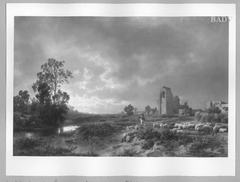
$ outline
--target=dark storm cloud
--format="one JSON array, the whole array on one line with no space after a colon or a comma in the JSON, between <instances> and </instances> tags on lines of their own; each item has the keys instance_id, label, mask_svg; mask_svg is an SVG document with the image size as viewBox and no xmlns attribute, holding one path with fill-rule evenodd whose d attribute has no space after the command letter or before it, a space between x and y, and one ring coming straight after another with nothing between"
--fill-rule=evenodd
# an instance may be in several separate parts
<instances>
[{"instance_id":1,"label":"dark storm cloud","mask_svg":"<svg viewBox=\"0 0 240 182\"><path fill-rule=\"evenodd\" d=\"M14 59L15 67L15 93L20 89L26 89L31 90L30 85L36 78L36 73L40 71L40 65L46 62L48 58L53 58L66 61L65 67L75 73L75 78L71 80L70 84L63 87L75 96L75 100L80 99L82 95L86 95L83 102L87 102L87 98L97 98L101 99L93 102L106 104L105 112L107 109L107 104L115 103L116 110L122 107L121 104L131 103L143 108L148 104L155 108L158 92L163 85L171 87L174 95L178 95L182 98L188 100L191 105L195 108L201 108L205 107L206 102L210 100L222 100L227 101L228 77L228 23L210 23L210 17L186 18L146 18L142 17L128 18L64 17L60 18L40 17L17 17L15 20L15 55ZM101 108L96 106L93 112L102 112ZM86 70L93 74L88 77L86 75Z\"/></svg>"}]
</instances>

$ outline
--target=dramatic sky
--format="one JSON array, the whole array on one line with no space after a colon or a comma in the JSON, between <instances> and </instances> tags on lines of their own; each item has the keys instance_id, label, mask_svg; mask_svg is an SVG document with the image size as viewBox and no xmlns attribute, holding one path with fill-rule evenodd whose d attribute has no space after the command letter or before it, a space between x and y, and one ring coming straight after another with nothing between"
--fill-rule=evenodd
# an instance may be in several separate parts
<instances>
[{"instance_id":1,"label":"dramatic sky","mask_svg":"<svg viewBox=\"0 0 240 182\"><path fill-rule=\"evenodd\" d=\"M59 61L65 60L64 68L72 72L75 77L61 87L70 95L69 104L73 106L80 112L101 113L120 113L126 105L131 104L139 110L144 110L146 104L156 108L156 103L161 87L166 86L171 88L173 95L178 95L181 102L187 101L192 109L205 108L207 102L213 100L220 100L227 101L228 97L228 23L212 23L210 17L184 18L136 17L120 18L106 17L15 17L14 50L14 95L17 95L19 90L28 90L31 96L35 95L31 86L36 81L37 73L41 71L40 66L47 62L48 58L54 58Z\"/></svg>"}]
</instances>

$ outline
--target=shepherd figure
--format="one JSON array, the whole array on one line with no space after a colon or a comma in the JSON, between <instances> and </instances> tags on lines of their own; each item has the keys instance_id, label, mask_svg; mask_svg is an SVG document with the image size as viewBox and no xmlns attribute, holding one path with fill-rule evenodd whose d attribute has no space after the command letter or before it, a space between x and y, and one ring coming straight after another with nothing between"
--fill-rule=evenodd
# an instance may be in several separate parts
<instances>
[{"instance_id":1,"label":"shepherd figure","mask_svg":"<svg viewBox=\"0 0 240 182\"><path fill-rule=\"evenodd\" d=\"M140 118L139 116L140 124L143 125L143 123L145 120L144 114L141 114Z\"/></svg>"}]
</instances>

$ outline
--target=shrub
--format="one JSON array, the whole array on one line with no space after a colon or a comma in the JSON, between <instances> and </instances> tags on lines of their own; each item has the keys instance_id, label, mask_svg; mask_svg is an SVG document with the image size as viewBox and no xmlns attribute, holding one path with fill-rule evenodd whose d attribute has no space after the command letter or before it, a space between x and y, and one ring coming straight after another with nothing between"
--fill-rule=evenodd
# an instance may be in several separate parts
<instances>
[{"instance_id":1,"label":"shrub","mask_svg":"<svg viewBox=\"0 0 240 182\"><path fill-rule=\"evenodd\" d=\"M134 156L136 154L133 150L129 149L124 149L123 152L120 153L116 156Z\"/></svg>"},{"instance_id":2,"label":"shrub","mask_svg":"<svg viewBox=\"0 0 240 182\"><path fill-rule=\"evenodd\" d=\"M142 145L141 148L144 149L151 149L154 145L154 140L152 139L148 139L150 140L146 140Z\"/></svg>"},{"instance_id":3,"label":"shrub","mask_svg":"<svg viewBox=\"0 0 240 182\"><path fill-rule=\"evenodd\" d=\"M37 139L31 138L21 138L14 141L13 151L15 156L55 156L78 155L74 153L73 152L74 149L75 151L76 147L67 148L59 147L55 147L51 145L51 141L45 141L45 143L42 139L36 138Z\"/></svg>"},{"instance_id":4,"label":"shrub","mask_svg":"<svg viewBox=\"0 0 240 182\"><path fill-rule=\"evenodd\" d=\"M228 123L228 112L225 112L220 114L220 119L222 123Z\"/></svg>"},{"instance_id":5,"label":"shrub","mask_svg":"<svg viewBox=\"0 0 240 182\"><path fill-rule=\"evenodd\" d=\"M17 112L14 112L13 120L14 126L14 131L22 130L24 126L25 121L24 120L23 118L22 120L21 113Z\"/></svg>"},{"instance_id":6,"label":"shrub","mask_svg":"<svg viewBox=\"0 0 240 182\"><path fill-rule=\"evenodd\" d=\"M130 104L124 108L124 112L126 112L128 116L132 116L134 112L134 107Z\"/></svg>"},{"instance_id":7,"label":"shrub","mask_svg":"<svg viewBox=\"0 0 240 182\"><path fill-rule=\"evenodd\" d=\"M220 114L211 112L209 112L199 111L195 113L195 120L203 123L210 122L221 122L221 112Z\"/></svg>"},{"instance_id":8,"label":"shrub","mask_svg":"<svg viewBox=\"0 0 240 182\"><path fill-rule=\"evenodd\" d=\"M91 150L87 152L86 156L93 156L94 157L99 156L98 152L97 154L92 148Z\"/></svg>"},{"instance_id":9,"label":"shrub","mask_svg":"<svg viewBox=\"0 0 240 182\"><path fill-rule=\"evenodd\" d=\"M88 140L93 137L105 138L106 136L110 136L115 130L113 126L111 124L105 123L103 124L87 124L83 125L79 128L77 132L79 137L83 140Z\"/></svg>"},{"instance_id":10,"label":"shrub","mask_svg":"<svg viewBox=\"0 0 240 182\"><path fill-rule=\"evenodd\" d=\"M18 147L20 150L27 150L32 149L41 145L41 141L39 139L29 138L22 138L18 139L15 143L17 148Z\"/></svg>"}]
</instances>

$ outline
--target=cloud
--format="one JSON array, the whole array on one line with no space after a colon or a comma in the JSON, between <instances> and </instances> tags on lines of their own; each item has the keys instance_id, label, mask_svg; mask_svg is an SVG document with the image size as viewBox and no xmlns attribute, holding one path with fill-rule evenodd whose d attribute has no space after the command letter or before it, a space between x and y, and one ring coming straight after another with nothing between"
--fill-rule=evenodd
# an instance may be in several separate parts
<instances>
[{"instance_id":1,"label":"cloud","mask_svg":"<svg viewBox=\"0 0 240 182\"><path fill-rule=\"evenodd\" d=\"M98 112L119 112L124 104L132 104L142 110L147 105L156 106L156 101L160 88L165 85L171 88L174 95L179 95L181 99L186 99L193 108L203 108L208 100L222 100L227 101L228 91L228 23L211 23L210 17L169 18L151 17L134 17L130 18L122 17L16 17L15 22L14 77L14 94L20 89L26 89L31 90L31 85L36 79L36 73L40 71L40 66L46 62L48 58L54 58L58 60L65 60L65 68L73 72L74 77L68 85L63 85L62 89L66 89L70 95L72 104L78 105L77 101L82 104L77 107L81 110Z\"/></svg>"},{"instance_id":2,"label":"cloud","mask_svg":"<svg viewBox=\"0 0 240 182\"><path fill-rule=\"evenodd\" d=\"M89 80L94 77L94 76L93 72L89 69L85 67L84 70L83 74L83 78L86 80Z\"/></svg>"},{"instance_id":3,"label":"cloud","mask_svg":"<svg viewBox=\"0 0 240 182\"><path fill-rule=\"evenodd\" d=\"M80 72L80 70L78 69L73 71L73 76L75 77L79 76Z\"/></svg>"}]
</instances>

